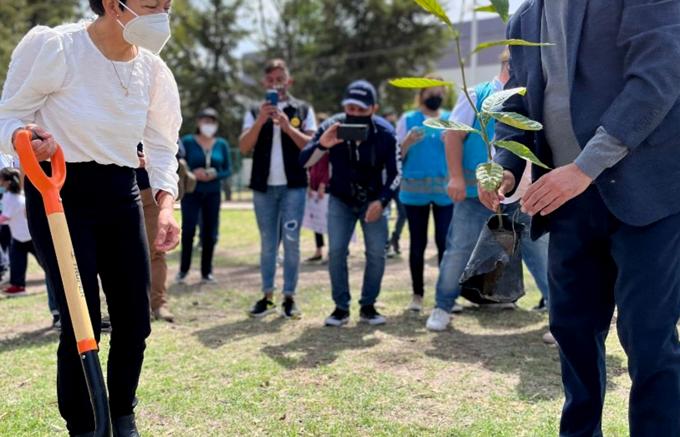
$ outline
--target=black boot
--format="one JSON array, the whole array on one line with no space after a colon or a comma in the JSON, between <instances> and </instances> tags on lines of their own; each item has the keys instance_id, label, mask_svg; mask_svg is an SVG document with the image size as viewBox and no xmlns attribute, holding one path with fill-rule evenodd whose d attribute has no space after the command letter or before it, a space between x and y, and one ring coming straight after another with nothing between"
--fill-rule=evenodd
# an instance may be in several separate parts
<instances>
[{"instance_id":1,"label":"black boot","mask_svg":"<svg viewBox=\"0 0 680 437\"><path fill-rule=\"evenodd\" d=\"M140 435L136 427L134 414L130 414L132 415L124 416L113 419L112 423L113 433L113 437L139 437Z\"/></svg>"}]
</instances>

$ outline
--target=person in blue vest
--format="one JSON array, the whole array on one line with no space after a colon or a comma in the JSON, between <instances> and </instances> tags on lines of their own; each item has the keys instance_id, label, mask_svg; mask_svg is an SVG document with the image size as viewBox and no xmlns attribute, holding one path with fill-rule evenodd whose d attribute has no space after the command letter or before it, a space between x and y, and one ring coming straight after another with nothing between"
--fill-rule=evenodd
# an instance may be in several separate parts
<instances>
[{"instance_id":1,"label":"person in blue vest","mask_svg":"<svg viewBox=\"0 0 680 437\"><path fill-rule=\"evenodd\" d=\"M620 342L628 357L627 368L632 381L629 406L630 436L680 436L680 344L677 325L680 318L680 164L680 2L652 0L604 2L581 0L557 1L535 0L522 4L508 24L507 37L552 43L539 49L511 47L511 76L507 87L527 86L527 95L514 97L505 102L503 110L524 115L543 123L543 131L525 132L500 123L496 132L499 139L518 141L527 146L552 170L533 167L533 182L523 198L522 209L532 216L532 236L550 231L550 330L559 344L565 398L559 430L561 436L601 436L603 407L607 390L606 341L614 316ZM480 191L480 200L491 209L513 192L523 170L523 161L501 149L494 158L506 171L499 192Z\"/></svg>"},{"instance_id":2,"label":"person in blue vest","mask_svg":"<svg viewBox=\"0 0 680 437\"><path fill-rule=\"evenodd\" d=\"M448 328L452 313L462 310L455 302L461 291L459 280L470 258L482 230L491 214L478 198L475 171L478 165L488 160L486 145L479 135L468 135L464 132L448 131L445 136L447 151L447 159L451 178L448 185L448 194L455 203L453 218L448 233L445 252L441 263L436 289L436 304L426 323L427 330L442 331ZM524 261L532 274L542 295L546 297L548 292L547 277L547 236L537 242L532 242L529 236L529 217L520 213L518 197L507 200L503 207L503 212L510 215L517 213L516 217L518 222L527 224L520 244ZM501 71L499 76L488 82L477 85L470 94L479 111L485 99L502 89L509 78L509 55L506 50L501 56ZM465 95L461 95L450 119L470 125L481 130L479 122ZM494 123L490 122L486 130L490 139L494 136ZM503 309L516 307L512 302L508 304L489 304Z\"/></svg>"},{"instance_id":3,"label":"person in blue vest","mask_svg":"<svg viewBox=\"0 0 680 437\"><path fill-rule=\"evenodd\" d=\"M413 294L408 310L416 312L421 311L424 293L424 256L428 241L429 218L431 213L434 219L435 229L435 238L439 262L441 262L446 242L446 236L453 214L453 203L446 192L449 176L441 130L426 127L423 123L428 119L449 120L450 112L441 109L446 93L445 87L435 87L421 90L417 97L418 109L405 113L399 120L396 128L397 138L401 146L402 166L402 178L399 196L400 201L404 204L408 221L410 240L409 262ZM427 76L436 79L441 79L434 76Z\"/></svg>"},{"instance_id":4,"label":"person in blue vest","mask_svg":"<svg viewBox=\"0 0 680 437\"><path fill-rule=\"evenodd\" d=\"M306 201L306 189L308 185L307 172L299 162L300 152L311 138L317 127L314 109L311 105L290 95L288 91L294 81L284 60L272 59L265 64L263 83L265 89L278 91L277 102L266 100L246 113L239 145L241 153L245 155L252 154L252 169L250 187L253 191L253 203L261 240L260 269L262 284L262 296L253 306L249 313L251 317L260 318L276 312L274 297L278 249L283 244L283 301L281 305L281 315L287 319L297 319L302 315L294 299L298 282L300 262L300 233Z\"/></svg>"},{"instance_id":5,"label":"person in blue vest","mask_svg":"<svg viewBox=\"0 0 680 437\"><path fill-rule=\"evenodd\" d=\"M185 152L184 158L197 180L196 189L191 193L185 194L181 201L182 217L181 257L180 269L175 282L183 283L187 277L191 264L194 238L200 215L202 222L200 227L202 248L201 255L201 283L214 283L213 268L213 256L219 230L219 217L221 201L221 181L231 176L230 146L226 139L217 136L219 114L213 108L206 108L199 113L197 119L197 133L184 136L181 141Z\"/></svg>"}]
</instances>

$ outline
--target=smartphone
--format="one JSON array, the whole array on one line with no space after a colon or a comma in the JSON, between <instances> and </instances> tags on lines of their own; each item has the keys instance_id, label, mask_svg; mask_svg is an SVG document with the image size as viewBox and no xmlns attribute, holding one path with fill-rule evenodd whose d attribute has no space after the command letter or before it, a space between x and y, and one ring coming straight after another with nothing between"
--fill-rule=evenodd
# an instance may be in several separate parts
<instances>
[{"instance_id":1,"label":"smartphone","mask_svg":"<svg viewBox=\"0 0 680 437\"><path fill-rule=\"evenodd\" d=\"M271 105L276 106L278 105L278 101L279 95L277 90L271 89L266 91L265 100L271 104Z\"/></svg>"},{"instance_id":2,"label":"smartphone","mask_svg":"<svg viewBox=\"0 0 680 437\"><path fill-rule=\"evenodd\" d=\"M342 140L359 141L364 141L368 138L369 126L361 124L340 124L338 128L337 133L338 138Z\"/></svg>"}]
</instances>

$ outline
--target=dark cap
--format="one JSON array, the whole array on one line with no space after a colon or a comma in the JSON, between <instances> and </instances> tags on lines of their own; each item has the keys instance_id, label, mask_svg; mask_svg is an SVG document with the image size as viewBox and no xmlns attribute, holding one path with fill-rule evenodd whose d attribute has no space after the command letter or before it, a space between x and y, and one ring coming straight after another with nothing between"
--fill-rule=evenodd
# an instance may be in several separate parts
<instances>
[{"instance_id":1,"label":"dark cap","mask_svg":"<svg viewBox=\"0 0 680 437\"><path fill-rule=\"evenodd\" d=\"M205 108L198 113L197 118L204 118L204 117L208 118L212 118L216 120L219 120L219 114L215 109L211 108Z\"/></svg>"},{"instance_id":2,"label":"dark cap","mask_svg":"<svg viewBox=\"0 0 680 437\"><path fill-rule=\"evenodd\" d=\"M343 96L342 105L355 104L365 109L376 104L377 104L377 93L372 84L364 80L360 80L351 83L347 88Z\"/></svg>"}]
</instances>

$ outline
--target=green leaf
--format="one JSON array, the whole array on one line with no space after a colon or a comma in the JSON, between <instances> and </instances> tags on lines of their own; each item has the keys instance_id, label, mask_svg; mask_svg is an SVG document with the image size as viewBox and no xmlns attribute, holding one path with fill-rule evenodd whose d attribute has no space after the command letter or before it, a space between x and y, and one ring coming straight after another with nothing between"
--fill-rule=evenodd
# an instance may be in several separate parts
<instances>
[{"instance_id":1,"label":"green leaf","mask_svg":"<svg viewBox=\"0 0 680 437\"><path fill-rule=\"evenodd\" d=\"M454 121L446 121L438 119L429 119L424 122L424 125L432 128L439 129L449 130L454 131L462 131L464 132L482 134L478 130L463 123L458 122Z\"/></svg>"},{"instance_id":2,"label":"green leaf","mask_svg":"<svg viewBox=\"0 0 680 437\"><path fill-rule=\"evenodd\" d=\"M482 107L482 112L497 112L501 110L504 103L511 97L518 94L523 96L527 91L525 87L520 87L501 91L493 94L484 100Z\"/></svg>"},{"instance_id":3,"label":"green leaf","mask_svg":"<svg viewBox=\"0 0 680 437\"><path fill-rule=\"evenodd\" d=\"M427 88L443 86L448 87L456 85L452 82L448 82L435 79L427 78L405 77L407 78L401 78L390 80L389 83L394 86L400 88Z\"/></svg>"},{"instance_id":4,"label":"green leaf","mask_svg":"<svg viewBox=\"0 0 680 437\"><path fill-rule=\"evenodd\" d=\"M489 5L485 6L481 6L474 9L474 11L479 12L485 12L496 13L496 10L494 6L492 5Z\"/></svg>"},{"instance_id":5,"label":"green leaf","mask_svg":"<svg viewBox=\"0 0 680 437\"><path fill-rule=\"evenodd\" d=\"M491 0L491 5L498 14L504 23L507 23L509 16L509 0Z\"/></svg>"},{"instance_id":6,"label":"green leaf","mask_svg":"<svg viewBox=\"0 0 680 437\"><path fill-rule=\"evenodd\" d=\"M485 191L497 191L503 180L503 167L497 163L493 162L486 162L478 165L476 169L476 177L478 182Z\"/></svg>"},{"instance_id":7,"label":"green leaf","mask_svg":"<svg viewBox=\"0 0 680 437\"><path fill-rule=\"evenodd\" d=\"M521 130L532 131L537 131L542 130L543 127L540 123L530 119L520 114L512 112L487 112L491 117L503 123Z\"/></svg>"},{"instance_id":8,"label":"green leaf","mask_svg":"<svg viewBox=\"0 0 680 437\"><path fill-rule=\"evenodd\" d=\"M508 40L488 41L490 42L481 43L473 50L472 54L477 53L484 50L492 47L501 46L527 46L531 47L550 46L555 45L550 43L542 43L530 42L525 40L519 39L506 39Z\"/></svg>"},{"instance_id":9,"label":"green leaf","mask_svg":"<svg viewBox=\"0 0 680 437\"><path fill-rule=\"evenodd\" d=\"M529 148L522 144L518 142L512 141L495 141L494 146L506 149L518 156L534 164L549 170L550 168L539 160L536 156Z\"/></svg>"},{"instance_id":10,"label":"green leaf","mask_svg":"<svg viewBox=\"0 0 680 437\"><path fill-rule=\"evenodd\" d=\"M432 14L438 18L447 25L452 28L454 27L440 3L436 0L414 0L419 6L428 12Z\"/></svg>"}]
</instances>

